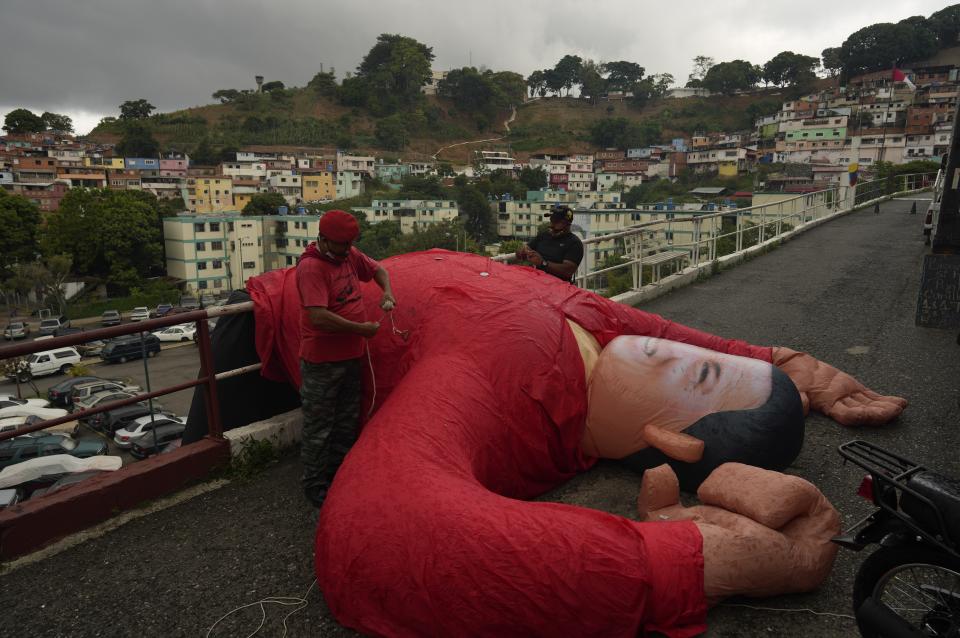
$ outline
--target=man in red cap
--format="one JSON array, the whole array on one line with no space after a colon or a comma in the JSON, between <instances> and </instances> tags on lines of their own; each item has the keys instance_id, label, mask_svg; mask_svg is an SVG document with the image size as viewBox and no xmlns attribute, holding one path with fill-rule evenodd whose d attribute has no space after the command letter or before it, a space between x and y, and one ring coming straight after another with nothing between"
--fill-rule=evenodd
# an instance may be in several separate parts
<instances>
[{"instance_id":1,"label":"man in red cap","mask_svg":"<svg viewBox=\"0 0 960 638\"><path fill-rule=\"evenodd\" d=\"M362 363L366 339L374 337L379 328L379 322L368 320L365 313L360 283L373 280L384 290L380 306L387 312L396 305L387 270L352 245L359 234L359 225L353 216L341 210L330 210L320 218L317 242L309 244L297 264L296 279L301 301L301 343L299 352L302 378L301 392L303 419L302 465L303 469L302 483L307 499L318 508L322 505L334 477L345 456L358 438Z\"/></svg>"}]
</instances>

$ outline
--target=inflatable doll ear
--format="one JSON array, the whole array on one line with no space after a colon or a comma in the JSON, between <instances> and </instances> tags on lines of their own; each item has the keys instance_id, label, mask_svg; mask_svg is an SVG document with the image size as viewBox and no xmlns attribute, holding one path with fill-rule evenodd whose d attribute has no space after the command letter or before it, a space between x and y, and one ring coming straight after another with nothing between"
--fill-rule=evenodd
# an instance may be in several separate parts
<instances>
[{"instance_id":1,"label":"inflatable doll ear","mask_svg":"<svg viewBox=\"0 0 960 638\"><path fill-rule=\"evenodd\" d=\"M694 463L702 459L704 448L704 441L680 432L674 432L652 425L648 425L643 427L643 438L650 445L672 459L688 463Z\"/></svg>"}]
</instances>

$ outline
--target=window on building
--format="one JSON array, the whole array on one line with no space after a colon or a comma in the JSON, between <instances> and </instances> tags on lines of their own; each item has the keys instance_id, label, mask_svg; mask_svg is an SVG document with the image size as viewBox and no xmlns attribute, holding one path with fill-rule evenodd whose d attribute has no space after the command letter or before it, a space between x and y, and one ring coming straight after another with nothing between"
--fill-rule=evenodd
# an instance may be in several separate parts
<instances>
[{"instance_id":1,"label":"window on building","mask_svg":"<svg viewBox=\"0 0 960 638\"><path fill-rule=\"evenodd\" d=\"M215 241L211 243L211 250L220 251L224 250L223 249L223 242L221 241Z\"/></svg>"},{"instance_id":2,"label":"window on building","mask_svg":"<svg viewBox=\"0 0 960 638\"><path fill-rule=\"evenodd\" d=\"M205 246L205 242L197 242L196 245L196 249L198 252L206 250Z\"/></svg>"},{"instance_id":3,"label":"window on building","mask_svg":"<svg viewBox=\"0 0 960 638\"><path fill-rule=\"evenodd\" d=\"M242 263L242 267L245 269L254 269L256 266L255 262L250 261L246 261Z\"/></svg>"},{"instance_id":4,"label":"window on building","mask_svg":"<svg viewBox=\"0 0 960 638\"><path fill-rule=\"evenodd\" d=\"M288 255L285 258L287 267L288 266L293 265L293 257Z\"/></svg>"},{"instance_id":5,"label":"window on building","mask_svg":"<svg viewBox=\"0 0 960 638\"><path fill-rule=\"evenodd\" d=\"M213 287L216 288L222 288L223 284L223 280L215 280L213 283Z\"/></svg>"},{"instance_id":6,"label":"window on building","mask_svg":"<svg viewBox=\"0 0 960 638\"><path fill-rule=\"evenodd\" d=\"M214 269L218 269L222 268L222 260L213 260L212 264L212 268Z\"/></svg>"},{"instance_id":7,"label":"window on building","mask_svg":"<svg viewBox=\"0 0 960 638\"><path fill-rule=\"evenodd\" d=\"M206 262L197 262L196 266L198 271L201 270L206 270L207 266Z\"/></svg>"},{"instance_id":8,"label":"window on building","mask_svg":"<svg viewBox=\"0 0 960 638\"><path fill-rule=\"evenodd\" d=\"M205 280L200 280L202 281L198 281L198 289L204 290L208 288L208 282Z\"/></svg>"},{"instance_id":9,"label":"window on building","mask_svg":"<svg viewBox=\"0 0 960 638\"><path fill-rule=\"evenodd\" d=\"M205 224L203 223L195 223L194 226L194 231L197 232L204 232L205 228ZM191 200L191 205L193 202L193 200Z\"/></svg>"}]
</instances>

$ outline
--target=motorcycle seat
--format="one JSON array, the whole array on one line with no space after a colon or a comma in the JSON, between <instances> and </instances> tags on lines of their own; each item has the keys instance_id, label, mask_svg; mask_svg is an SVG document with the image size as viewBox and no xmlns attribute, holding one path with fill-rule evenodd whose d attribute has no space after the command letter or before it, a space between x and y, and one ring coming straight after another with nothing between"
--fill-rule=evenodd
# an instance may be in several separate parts
<instances>
[{"instance_id":1,"label":"motorcycle seat","mask_svg":"<svg viewBox=\"0 0 960 638\"><path fill-rule=\"evenodd\" d=\"M925 471L916 474L907 481L906 485L931 501L940 513L945 525L948 538L944 540L954 545L960 545L960 480L930 471ZM912 518L925 530L935 534L939 528L935 514L928 506L908 492L904 492L900 504L901 510Z\"/></svg>"}]
</instances>

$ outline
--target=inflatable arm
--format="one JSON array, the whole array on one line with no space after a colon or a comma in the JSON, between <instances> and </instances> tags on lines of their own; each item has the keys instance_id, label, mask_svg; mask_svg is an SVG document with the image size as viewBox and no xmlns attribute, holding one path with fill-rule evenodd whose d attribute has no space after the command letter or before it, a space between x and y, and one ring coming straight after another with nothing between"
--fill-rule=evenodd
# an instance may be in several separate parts
<instances>
[{"instance_id":1,"label":"inflatable arm","mask_svg":"<svg viewBox=\"0 0 960 638\"><path fill-rule=\"evenodd\" d=\"M881 425L894 419L901 414L907 405L907 400L894 396L884 396L870 390L851 376L807 354L783 347L772 349L772 362L789 376L801 393L805 404L845 426Z\"/></svg>"}]
</instances>

